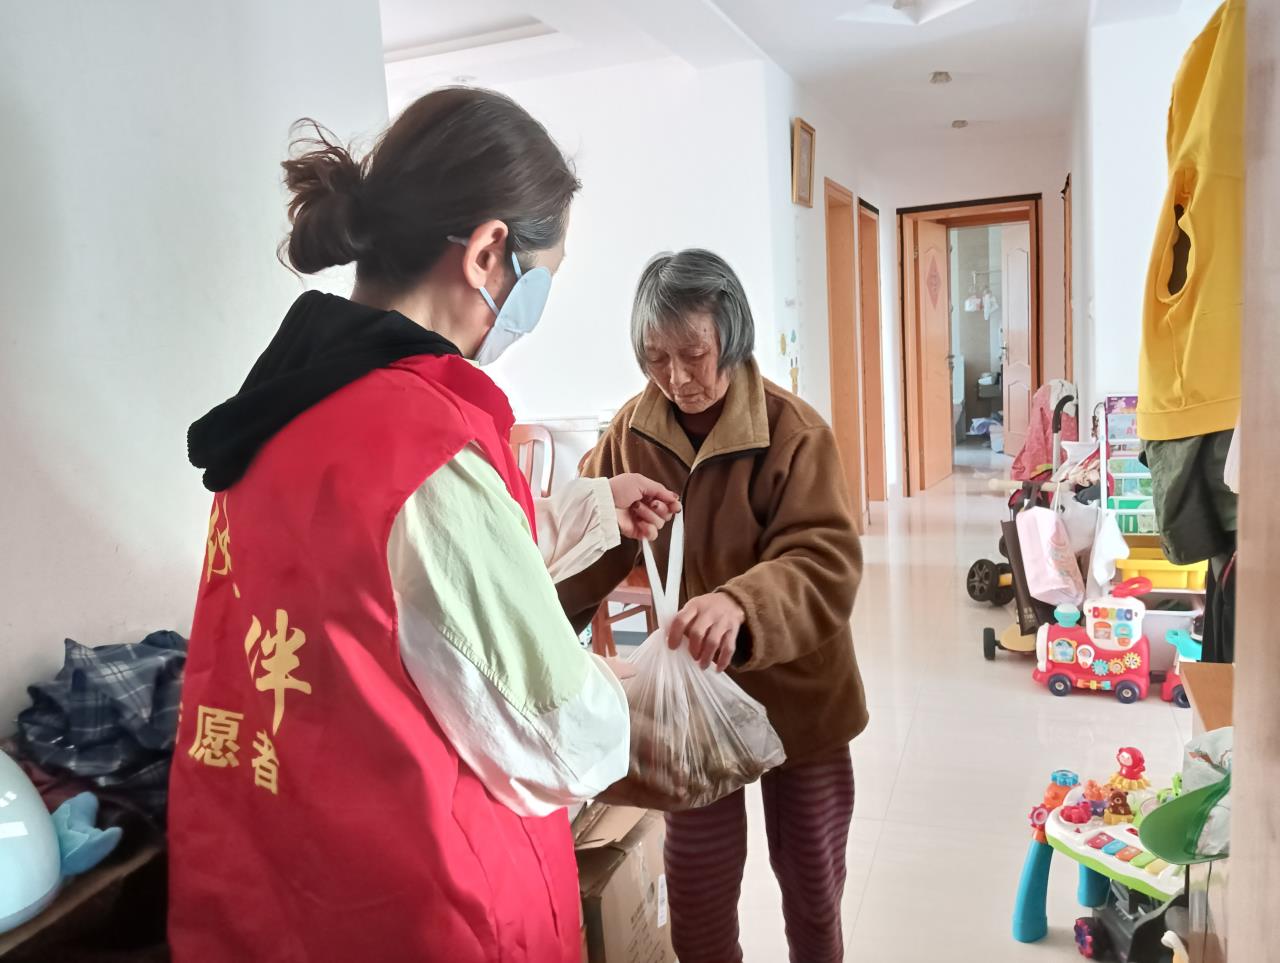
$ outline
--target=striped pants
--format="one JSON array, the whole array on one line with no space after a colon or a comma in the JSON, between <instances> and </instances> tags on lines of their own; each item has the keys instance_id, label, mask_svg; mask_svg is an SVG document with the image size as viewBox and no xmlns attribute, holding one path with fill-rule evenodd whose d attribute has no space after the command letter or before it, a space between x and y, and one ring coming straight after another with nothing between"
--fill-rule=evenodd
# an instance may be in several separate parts
<instances>
[{"instance_id":1,"label":"striped pants","mask_svg":"<svg viewBox=\"0 0 1280 963\"><path fill-rule=\"evenodd\" d=\"M841 902L846 875L846 851L854 804L854 782L850 750L846 747L807 763L765 774L762 785L770 860L781 891L791 963L838 963L844 959ZM743 956L739 940L738 906L747 852L747 820L743 790L705 808L668 815L665 854L674 947L680 963L741 963Z\"/></svg>"}]
</instances>

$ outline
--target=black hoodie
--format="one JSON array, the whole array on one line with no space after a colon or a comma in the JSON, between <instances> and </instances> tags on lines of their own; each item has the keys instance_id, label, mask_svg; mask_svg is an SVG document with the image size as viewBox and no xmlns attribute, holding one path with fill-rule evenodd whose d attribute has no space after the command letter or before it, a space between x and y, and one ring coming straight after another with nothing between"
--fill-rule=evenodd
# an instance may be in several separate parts
<instances>
[{"instance_id":1,"label":"black hoodie","mask_svg":"<svg viewBox=\"0 0 1280 963\"><path fill-rule=\"evenodd\" d=\"M188 455L194 467L205 469L203 482L211 492L227 490L242 478L258 451L293 419L334 392L372 371L415 355L459 355L459 350L445 338L418 325L400 313L367 307L336 296L309 290L295 301L268 347L254 365L239 393L192 424L188 432Z\"/></svg>"}]
</instances>

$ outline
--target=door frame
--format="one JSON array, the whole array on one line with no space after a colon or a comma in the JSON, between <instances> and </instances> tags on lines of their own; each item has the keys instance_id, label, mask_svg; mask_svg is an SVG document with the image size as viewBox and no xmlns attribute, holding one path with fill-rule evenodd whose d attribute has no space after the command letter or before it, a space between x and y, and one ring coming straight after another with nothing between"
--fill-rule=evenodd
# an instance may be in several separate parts
<instances>
[{"instance_id":1,"label":"door frame","mask_svg":"<svg viewBox=\"0 0 1280 963\"><path fill-rule=\"evenodd\" d=\"M922 222L938 223L947 228L989 226L1024 221L1030 224L1032 272L1030 333L1033 393L1041 384L1043 377L1043 320L1042 193L897 209L898 229L903 395L904 401L903 462L904 495L910 496L920 491L920 475L923 456L921 352L921 320L919 311L918 272L914 269L918 256L918 225Z\"/></svg>"},{"instance_id":2,"label":"door frame","mask_svg":"<svg viewBox=\"0 0 1280 963\"><path fill-rule=\"evenodd\" d=\"M881 260L879 227L880 213L878 208L859 197L856 210L857 236L857 286L860 334L865 489L867 502L885 501L888 497L884 410L884 380L882 354ZM864 272L864 259L869 247L870 269ZM872 310L867 312L868 299Z\"/></svg>"},{"instance_id":3,"label":"door frame","mask_svg":"<svg viewBox=\"0 0 1280 963\"><path fill-rule=\"evenodd\" d=\"M864 534L868 517L864 463L862 384L857 280L856 203L853 192L829 178L824 178L823 197L827 277L828 340L832 428L835 434L859 534Z\"/></svg>"}]
</instances>

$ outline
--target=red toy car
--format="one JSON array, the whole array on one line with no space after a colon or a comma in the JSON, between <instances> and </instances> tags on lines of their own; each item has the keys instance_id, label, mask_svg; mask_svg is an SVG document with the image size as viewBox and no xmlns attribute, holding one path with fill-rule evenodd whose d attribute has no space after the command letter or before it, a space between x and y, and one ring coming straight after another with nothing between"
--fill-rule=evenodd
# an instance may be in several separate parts
<instances>
[{"instance_id":1,"label":"red toy car","mask_svg":"<svg viewBox=\"0 0 1280 963\"><path fill-rule=\"evenodd\" d=\"M1060 606L1055 613L1056 624L1043 624L1038 631L1036 644L1037 662L1033 677L1037 682L1045 683L1054 695L1066 697L1073 689L1112 692L1121 703L1132 703L1146 697L1150 686L1149 642L1141 630L1146 608L1138 596L1151 590L1151 583L1145 579L1132 579L1113 589L1113 595L1086 601L1083 613L1074 606Z\"/></svg>"}]
</instances>

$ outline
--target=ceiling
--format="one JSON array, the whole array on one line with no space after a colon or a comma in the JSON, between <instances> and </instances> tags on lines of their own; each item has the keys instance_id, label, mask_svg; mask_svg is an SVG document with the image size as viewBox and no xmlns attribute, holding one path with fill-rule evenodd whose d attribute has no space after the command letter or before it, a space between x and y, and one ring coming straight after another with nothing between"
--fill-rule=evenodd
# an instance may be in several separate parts
<instances>
[{"instance_id":1,"label":"ceiling","mask_svg":"<svg viewBox=\"0 0 1280 963\"><path fill-rule=\"evenodd\" d=\"M461 82L493 85L665 57L679 57L697 68L761 57L760 49L709 0L494 0L381 0L389 95L395 105L439 84Z\"/></svg>"},{"instance_id":2,"label":"ceiling","mask_svg":"<svg viewBox=\"0 0 1280 963\"><path fill-rule=\"evenodd\" d=\"M518 0L488 0L472 3L444 2L440 0L380 0L384 49L393 54L415 48L445 45L479 36L529 28L540 24Z\"/></svg>"},{"instance_id":3,"label":"ceiling","mask_svg":"<svg viewBox=\"0 0 1280 963\"><path fill-rule=\"evenodd\" d=\"M1039 130L1062 130L1070 116L1080 74L1084 40L1090 13L1090 0L812 0L784 4L774 0L718 0L720 6L768 55L799 80L813 87L833 106L847 112L853 124L903 136L949 130L953 120L968 120L970 127L958 136L995 136ZM953 79L949 84L931 85L933 71L948 71Z\"/></svg>"},{"instance_id":4,"label":"ceiling","mask_svg":"<svg viewBox=\"0 0 1280 963\"><path fill-rule=\"evenodd\" d=\"M1063 134L1077 93L1085 34L1092 10L1099 17L1122 10L1150 13L1179 5L1177 0L644 0L381 0L389 89L393 103L405 101L431 87L450 82L496 84L668 56L679 56L697 68L758 57L763 52L859 127L895 141L958 136L1004 141L1040 132ZM929 84L933 71L948 71L950 84ZM951 130L957 119L969 122L965 131Z\"/></svg>"}]
</instances>

